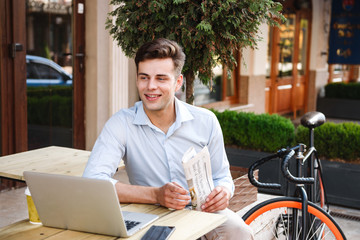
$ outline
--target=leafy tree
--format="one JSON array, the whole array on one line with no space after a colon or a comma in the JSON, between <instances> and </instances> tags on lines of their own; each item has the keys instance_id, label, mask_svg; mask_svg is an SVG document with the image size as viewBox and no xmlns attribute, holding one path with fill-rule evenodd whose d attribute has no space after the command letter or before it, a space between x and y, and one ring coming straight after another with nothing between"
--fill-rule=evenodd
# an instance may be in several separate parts
<instances>
[{"instance_id":1,"label":"leafy tree","mask_svg":"<svg viewBox=\"0 0 360 240\"><path fill-rule=\"evenodd\" d=\"M186 99L187 103L193 103L193 84L196 74L204 84L210 84L212 77L212 70L218 63L226 65L231 71L236 64L235 53L243 47L255 48L260 38L257 32L262 21L272 25L277 25L277 20L285 19L280 12L282 8L281 4L272 0L173 0L130 0L126 1L120 0L112 0L111 4L117 7L114 11L110 12L107 20L106 27L128 57L133 57L137 49L144 43L160 37L166 38L176 41L183 47L187 58L183 71L186 82Z\"/></svg>"}]
</instances>

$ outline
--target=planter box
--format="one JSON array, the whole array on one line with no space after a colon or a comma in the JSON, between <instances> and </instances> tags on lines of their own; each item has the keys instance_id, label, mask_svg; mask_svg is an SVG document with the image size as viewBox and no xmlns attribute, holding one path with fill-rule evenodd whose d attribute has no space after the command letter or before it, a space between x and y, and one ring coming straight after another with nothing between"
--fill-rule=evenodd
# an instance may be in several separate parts
<instances>
[{"instance_id":1,"label":"planter box","mask_svg":"<svg viewBox=\"0 0 360 240\"><path fill-rule=\"evenodd\" d=\"M356 164L345 163L328 161L329 160L321 160L322 165L324 174L325 189L327 194L329 203L339 205L360 209L360 165Z\"/></svg>"},{"instance_id":2,"label":"planter box","mask_svg":"<svg viewBox=\"0 0 360 240\"><path fill-rule=\"evenodd\" d=\"M320 98L320 96L317 100L317 111L321 112L327 117L337 118L341 118L355 120L360 120L360 100L345 99L329 98Z\"/></svg>"},{"instance_id":3,"label":"planter box","mask_svg":"<svg viewBox=\"0 0 360 240\"><path fill-rule=\"evenodd\" d=\"M326 191L328 198L328 202L331 204L340 205L348 207L360 209L360 165L347 163L333 162L325 160L321 160L323 171ZM294 188L293 184L287 185L287 182L282 175L280 168L280 162L278 159L274 159L263 165L259 168L259 172L258 174L260 182L266 182L279 183L283 186L281 190L259 189L259 192L278 195L283 195L288 191L292 192ZM263 157L271 154L269 153L260 152L227 147L226 150L230 165L240 167L249 168L251 164ZM292 172L295 172L294 165L289 167Z\"/></svg>"}]
</instances>

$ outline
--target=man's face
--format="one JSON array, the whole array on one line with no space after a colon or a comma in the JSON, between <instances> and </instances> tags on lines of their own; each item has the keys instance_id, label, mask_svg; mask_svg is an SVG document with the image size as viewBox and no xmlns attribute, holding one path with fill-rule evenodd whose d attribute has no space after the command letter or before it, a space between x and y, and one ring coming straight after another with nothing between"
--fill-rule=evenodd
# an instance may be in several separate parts
<instances>
[{"instance_id":1,"label":"man's face","mask_svg":"<svg viewBox=\"0 0 360 240\"><path fill-rule=\"evenodd\" d=\"M182 74L175 80L174 67L173 61L170 57L165 59L155 59L147 60L139 62L138 69L137 80L136 82L139 94L144 106L145 111L148 115L154 113L164 112L168 110L171 111L173 110L174 98L175 92L180 89L183 79Z\"/></svg>"}]
</instances>

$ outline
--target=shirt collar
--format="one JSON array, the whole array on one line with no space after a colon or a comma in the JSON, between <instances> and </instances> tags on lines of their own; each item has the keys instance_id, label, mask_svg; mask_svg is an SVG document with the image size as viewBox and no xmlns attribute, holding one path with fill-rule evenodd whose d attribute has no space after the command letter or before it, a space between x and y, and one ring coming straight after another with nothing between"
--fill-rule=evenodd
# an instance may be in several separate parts
<instances>
[{"instance_id":1,"label":"shirt collar","mask_svg":"<svg viewBox=\"0 0 360 240\"><path fill-rule=\"evenodd\" d=\"M175 107L176 115L175 126L179 125L183 122L188 121L194 119L193 115L191 113L186 106L186 104L175 97ZM138 125L146 125L153 126L153 125L147 115L146 115L142 101L138 101L140 102L135 103L135 117L133 123L133 124Z\"/></svg>"},{"instance_id":2,"label":"shirt collar","mask_svg":"<svg viewBox=\"0 0 360 240\"><path fill-rule=\"evenodd\" d=\"M176 117L176 122L182 123L183 122L194 119L193 115L191 113L187 107L186 108L186 103L181 101L175 97L175 101Z\"/></svg>"},{"instance_id":3,"label":"shirt collar","mask_svg":"<svg viewBox=\"0 0 360 240\"><path fill-rule=\"evenodd\" d=\"M142 101L139 101L135 103L135 117L133 123L133 124L138 125L152 125L150 120L146 114L144 110L143 104Z\"/></svg>"}]
</instances>

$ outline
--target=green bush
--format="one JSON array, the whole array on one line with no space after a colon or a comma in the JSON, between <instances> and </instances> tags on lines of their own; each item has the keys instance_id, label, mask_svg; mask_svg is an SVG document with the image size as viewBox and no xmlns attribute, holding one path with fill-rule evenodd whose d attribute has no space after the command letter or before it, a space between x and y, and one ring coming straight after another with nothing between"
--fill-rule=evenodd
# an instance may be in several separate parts
<instances>
[{"instance_id":1,"label":"green bush","mask_svg":"<svg viewBox=\"0 0 360 240\"><path fill-rule=\"evenodd\" d=\"M356 160L360 158L360 125L355 123L341 123L337 124L328 122L315 129L314 133L315 135L315 147L317 150L320 157L324 157L326 159L340 159L351 162ZM296 134L295 141L304 143L305 145L309 145L309 138L308 134L309 130L303 126L299 126L296 130Z\"/></svg>"},{"instance_id":2,"label":"green bush","mask_svg":"<svg viewBox=\"0 0 360 240\"><path fill-rule=\"evenodd\" d=\"M294 134L295 130L294 126L290 120L280 116L279 115L259 114L240 112L231 111L227 110L221 113L217 111L213 110L219 121L223 131L224 139L226 145L235 145L241 148L257 150L268 152L275 152L279 149L285 147L290 146L294 139Z\"/></svg>"},{"instance_id":3,"label":"green bush","mask_svg":"<svg viewBox=\"0 0 360 240\"><path fill-rule=\"evenodd\" d=\"M72 86L55 86L53 87L28 87L27 91L28 97L28 123L31 124L44 125L51 126L72 127L72 108L73 104L72 99Z\"/></svg>"},{"instance_id":4,"label":"green bush","mask_svg":"<svg viewBox=\"0 0 360 240\"><path fill-rule=\"evenodd\" d=\"M255 150L269 152L275 152L280 149L289 146L293 146L302 143L309 146L309 129L300 125L295 129L294 125L289 119L277 115L259 114L231 111L227 110L223 112L213 111L219 120L224 136L225 145L234 145L243 149ZM360 159L360 125L355 123L334 123L328 122L319 127L315 128L315 146L320 157L330 160L343 160L349 162L353 162Z\"/></svg>"},{"instance_id":5,"label":"green bush","mask_svg":"<svg viewBox=\"0 0 360 240\"><path fill-rule=\"evenodd\" d=\"M325 88L325 97L328 98L333 98L352 99L360 99L360 82L355 82L357 83L331 83L326 85Z\"/></svg>"}]
</instances>

